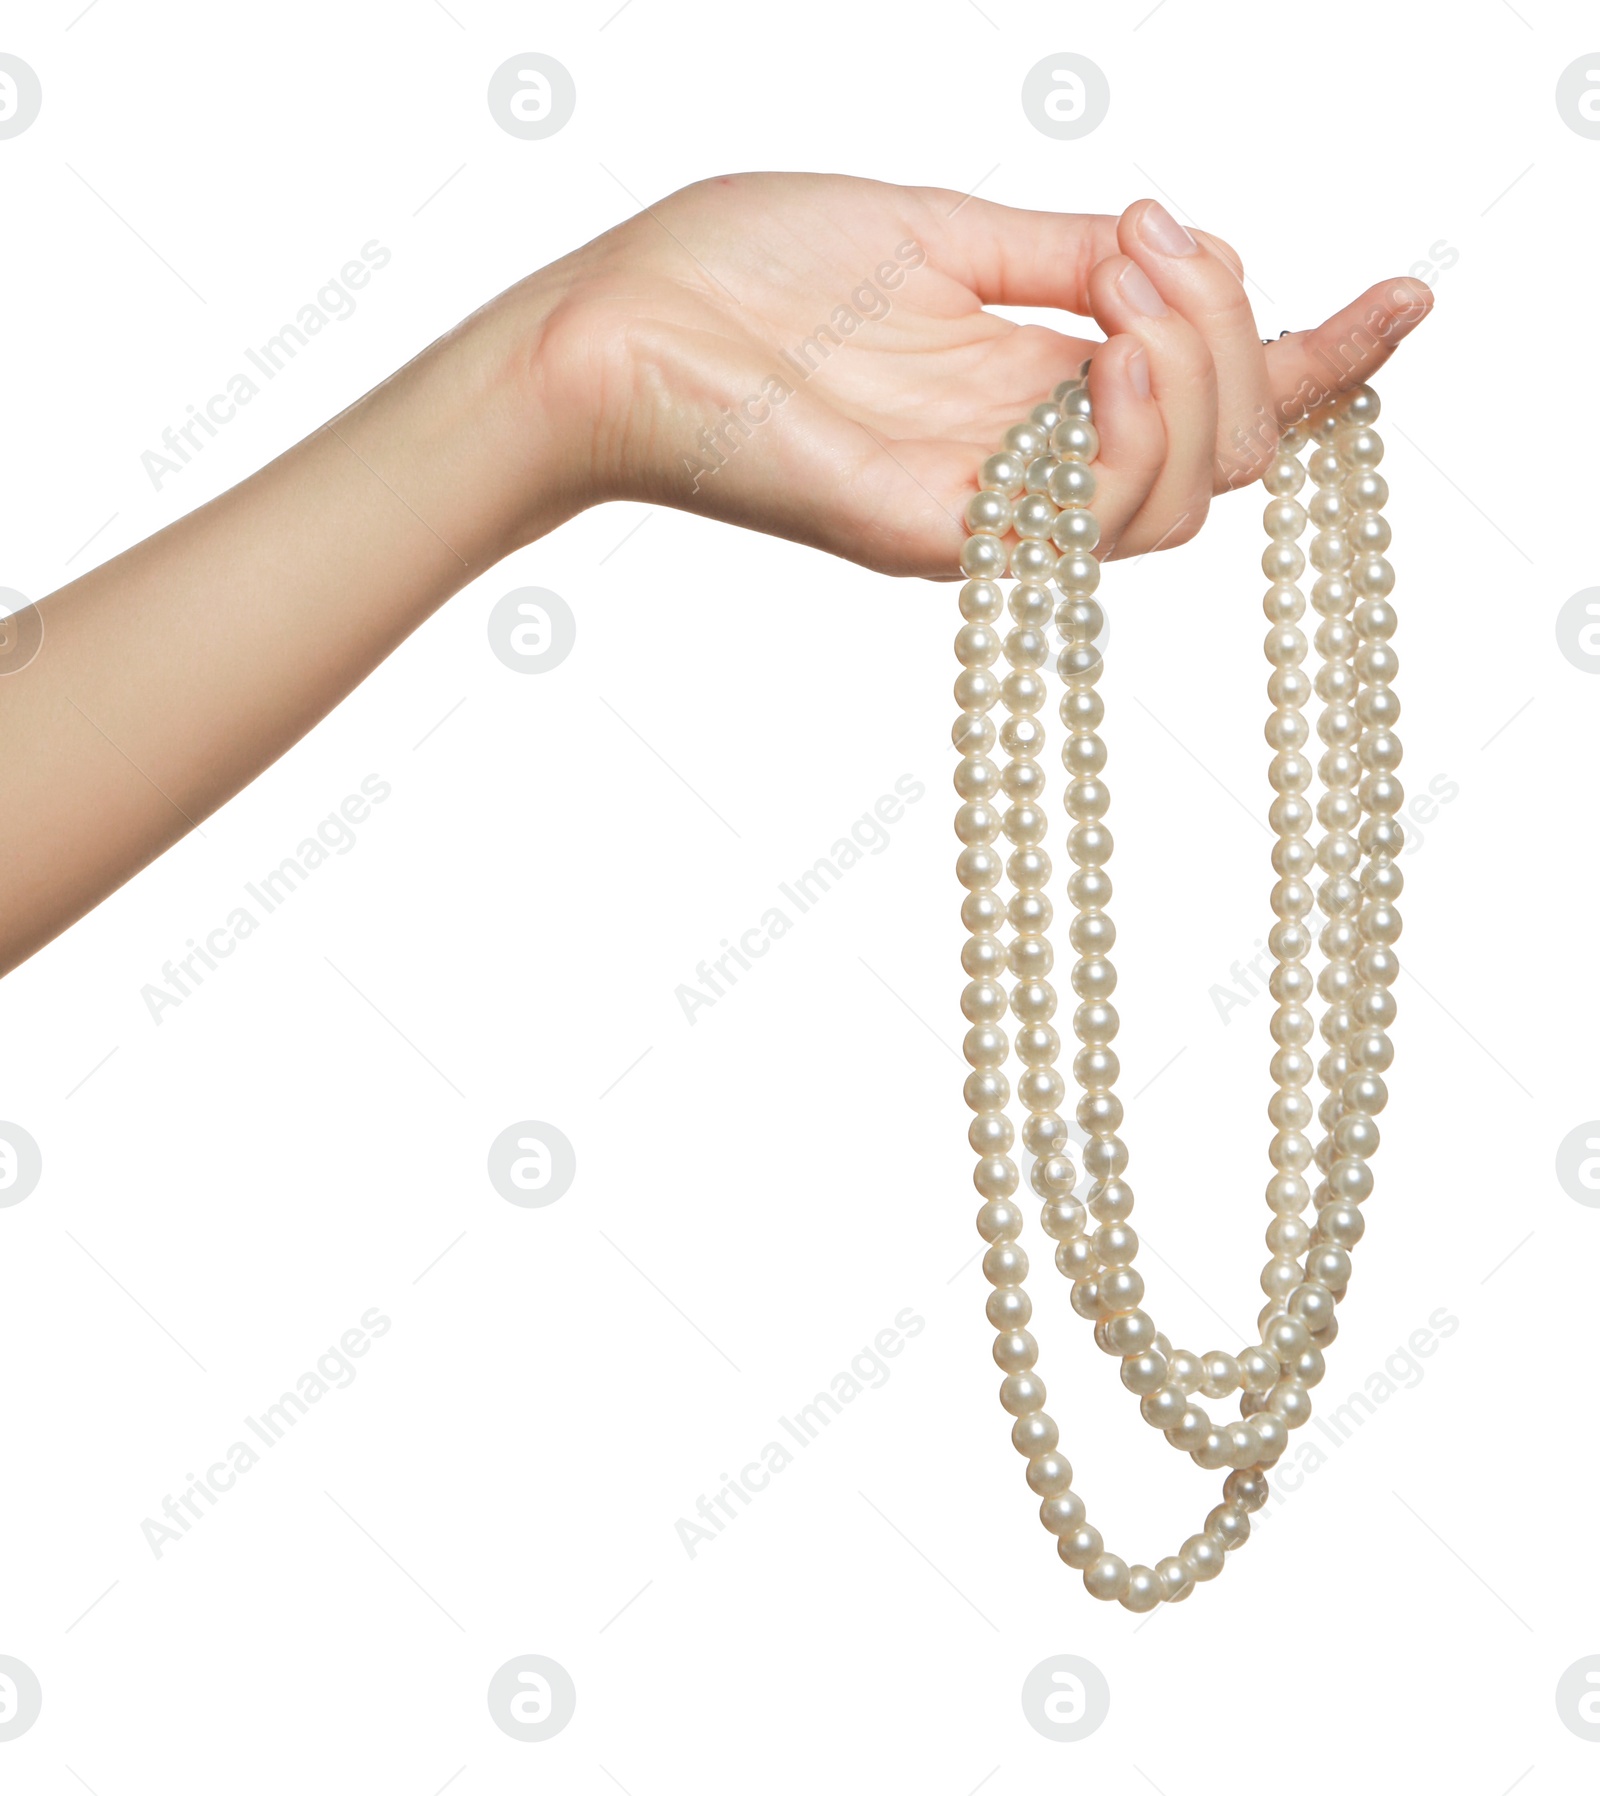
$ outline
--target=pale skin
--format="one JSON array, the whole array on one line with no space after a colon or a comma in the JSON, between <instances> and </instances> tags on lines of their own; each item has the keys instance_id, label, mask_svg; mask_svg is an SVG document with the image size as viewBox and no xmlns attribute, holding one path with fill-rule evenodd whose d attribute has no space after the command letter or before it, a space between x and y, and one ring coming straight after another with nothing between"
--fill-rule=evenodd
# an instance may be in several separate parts
<instances>
[{"instance_id":1,"label":"pale skin","mask_svg":"<svg viewBox=\"0 0 1600 1796\"><path fill-rule=\"evenodd\" d=\"M312 728L454 592L592 504L624 499L678 507L803 543L891 575L957 579L962 509L997 438L1091 354L1102 560L1172 547L1196 534L1213 497L1258 476L1281 428L1370 376L1431 307L1431 292L1415 278L1381 281L1319 326L1262 346L1235 251L1216 236L1188 233L1151 199L1116 217L1020 211L950 192L832 176L751 173L693 184L506 291L335 419L241 484L41 602L43 648L0 686L0 763L5 769L6 854L0 861L0 973L26 959L215 811ZM785 359L867 281L881 291L872 316L803 378ZM710 473L703 435L778 377L791 391ZM987 304L1046 307L1094 321L1095 337L998 318ZM881 266L905 272L890 292Z\"/></svg>"}]
</instances>

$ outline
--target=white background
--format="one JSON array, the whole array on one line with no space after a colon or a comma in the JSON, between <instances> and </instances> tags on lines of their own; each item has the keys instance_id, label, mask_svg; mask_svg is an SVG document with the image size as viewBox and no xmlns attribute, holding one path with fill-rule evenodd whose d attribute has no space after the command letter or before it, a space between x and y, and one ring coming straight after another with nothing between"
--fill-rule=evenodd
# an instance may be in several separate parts
<instances>
[{"instance_id":1,"label":"white background","mask_svg":"<svg viewBox=\"0 0 1600 1796\"><path fill-rule=\"evenodd\" d=\"M587 514L463 591L281 764L4 985L0 1111L41 1143L41 1185L0 1219L6 1477L0 1647L39 1673L45 1712L0 1758L18 1792L356 1789L411 1793L875 1788L1008 1795L1079 1776L1108 1791L1218 1792L1271 1765L1322 1793L1399 1748L1430 1787L1483 1796L1592 1788L1600 1755L1557 1716L1557 1677L1600 1646L1589 1281L1600 1217L1559 1187L1557 1143L1593 1115L1595 679L1557 652L1556 610L1592 582L1592 215L1600 148L1557 116L1555 80L1597 35L1585 13L1528 0L1383 7L1380 31L1330 9L1109 2L1089 13L991 0L795 11L649 0L534 10L482 0L281 6L12 0L0 44L40 72L44 112L0 153L5 378L0 583L38 597L222 490L335 412L493 292L686 181L726 169L816 168L943 185L1026 206L1113 211L1152 191L1244 252L1264 335L1314 322L1374 279L1440 263L1437 314L1383 377L1409 788L1458 786L1408 857L1398 1046L1375 1195L1319 1406L1358 1390L1441 1308L1460 1324L1370 1418L1325 1455L1211 1586L1147 1619L1091 1602L1039 1526L996 1397L966 1148L949 739L955 587L893 582L781 542L628 506ZM1213 993L1269 922L1256 493L1221 504L1195 544L1106 575L1124 1097L1151 1307L1175 1341L1234 1349L1261 1305L1267 1001L1218 1016ZM1217 1488L1150 1431L1067 1305L1030 1220L1051 1406L1108 1547L1151 1562L1199 1526ZM139 1528L372 1305L394 1325L338 1390L157 1561ZM394 259L332 327L158 493L139 460L373 237ZM908 773L928 794L735 990L688 1025L674 989ZM337 856L158 1027L140 991L372 773L394 789ZM831 1428L691 1560L674 1528L908 1305L927 1327ZM578 83L573 122L543 143L505 135L484 103L490 72L527 49L558 56ZM1018 1702L1026 1672L1056 1652L1089 1657L1110 1680L1110 1719L1079 1745L1041 1739ZM488 609L526 583L564 594L579 620L571 659L529 678L489 653ZM1107 71L1111 114L1086 140L1045 139L1018 104L1025 71L1069 48ZM577 1716L547 1744L514 1743L488 1717L490 1674L533 1651L572 1672ZM513 1208L487 1182L487 1144L526 1118L570 1136L578 1177L548 1209Z\"/></svg>"}]
</instances>

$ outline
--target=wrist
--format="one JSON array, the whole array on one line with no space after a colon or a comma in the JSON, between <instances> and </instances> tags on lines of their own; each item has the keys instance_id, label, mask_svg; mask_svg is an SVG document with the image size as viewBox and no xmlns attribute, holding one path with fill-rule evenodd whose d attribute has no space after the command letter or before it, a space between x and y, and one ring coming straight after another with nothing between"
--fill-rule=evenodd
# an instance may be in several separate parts
<instances>
[{"instance_id":1,"label":"wrist","mask_svg":"<svg viewBox=\"0 0 1600 1796\"><path fill-rule=\"evenodd\" d=\"M507 555L546 534L594 502L587 440L589 421L568 396L552 391L544 328L559 296L537 285L537 278L512 289L436 341L329 426L466 566L463 580L475 577Z\"/></svg>"}]
</instances>

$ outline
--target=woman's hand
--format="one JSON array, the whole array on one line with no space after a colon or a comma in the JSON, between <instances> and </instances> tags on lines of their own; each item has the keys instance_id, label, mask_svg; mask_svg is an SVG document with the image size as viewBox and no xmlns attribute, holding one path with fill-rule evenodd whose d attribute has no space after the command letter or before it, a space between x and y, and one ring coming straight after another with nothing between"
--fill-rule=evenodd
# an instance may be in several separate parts
<instances>
[{"instance_id":1,"label":"woman's hand","mask_svg":"<svg viewBox=\"0 0 1600 1796\"><path fill-rule=\"evenodd\" d=\"M1117 217L1021 211L935 188L906 188L841 176L750 174L709 179L676 193L515 289L493 308L534 308L538 348L529 358L540 411L571 419L585 438L567 451L585 464L587 497L668 504L814 545L887 573L953 579L964 532L959 519L979 462L1004 432L1093 352L1090 390L1101 440L1097 503L1104 555L1128 556L1188 541L1204 521L1211 496L1259 475L1283 426L1373 373L1432 306L1430 289L1412 278L1380 282L1317 328L1262 346L1235 251L1215 236L1191 234L1151 199ZM1108 339L1102 344L1040 325L1016 325L983 309L988 304L1051 308L1093 319Z\"/></svg>"}]
</instances>

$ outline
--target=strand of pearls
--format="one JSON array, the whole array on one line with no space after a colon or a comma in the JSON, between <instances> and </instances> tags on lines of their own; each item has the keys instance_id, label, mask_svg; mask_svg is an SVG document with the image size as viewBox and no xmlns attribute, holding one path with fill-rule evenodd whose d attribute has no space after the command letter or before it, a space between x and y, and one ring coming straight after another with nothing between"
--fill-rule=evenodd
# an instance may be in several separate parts
<instances>
[{"instance_id":1,"label":"strand of pearls","mask_svg":"<svg viewBox=\"0 0 1600 1796\"><path fill-rule=\"evenodd\" d=\"M1375 393L1363 386L1284 436L1264 477L1267 640L1273 885L1271 1167L1259 1339L1235 1353L1175 1350L1144 1308L1117 1079L1109 830L1100 674L1095 455L1087 362L985 460L966 517L954 730L963 945L966 1084L990 1319L1004 1407L1045 1527L1092 1594L1142 1613L1216 1576L1268 1496L1267 1471L1308 1418L1362 1231L1391 1051L1402 835L1391 565ZM1014 1045L1030 1182L1074 1311L1089 1322L1147 1421L1204 1470L1226 1470L1221 1501L1176 1553L1146 1566L1108 1552L1077 1491L1036 1367L1007 1063ZM1053 965L1042 751L1052 616L1064 645L1056 656L1071 878L1076 1104L1086 1196L1070 1156ZM1313 682L1303 670L1306 554L1298 544L1308 523L1319 668ZM1320 795L1313 810L1306 701L1316 691ZM1319 1029L1327 1050L1312 1069L1312 985L1324 1003ZM1322 912L1320 973L1309 970L1313 908ZM1215 1420L1203 1405L1239 1394L1239 1417ZM1311 1144L1313 1069L1324 1092Z\"/></svg>"}]
</instances>

